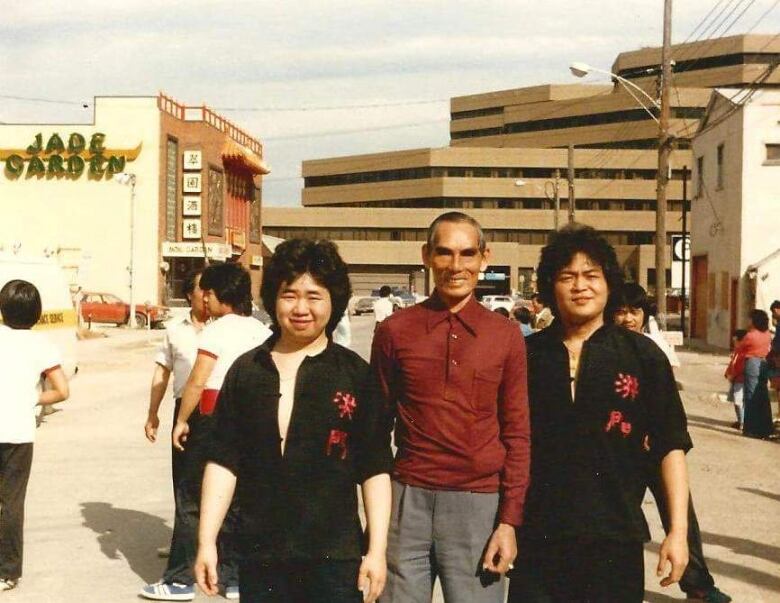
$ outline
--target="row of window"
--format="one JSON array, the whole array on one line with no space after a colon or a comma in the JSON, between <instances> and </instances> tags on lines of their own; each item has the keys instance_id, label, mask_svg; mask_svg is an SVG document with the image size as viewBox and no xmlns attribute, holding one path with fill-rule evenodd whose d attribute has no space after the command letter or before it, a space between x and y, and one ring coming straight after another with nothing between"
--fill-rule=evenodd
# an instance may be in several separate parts
<instances>
[{"instance_id":1,"label":"row of window","mask_svg":"<svg viewBox=\"0 0 780 603\"><path fill-rule=\"evenodd\" d=\"M306 188L408 180L438 178L513 178L554 178L555 168L505 167L420 167L400 169L382 170L321 176L308 176L303 179ZM653 169L591 168L576 168L574 178L581 179L628 180L655 180L657 171ZM673 170L672 179L682 180L682 170ZM559 168L560 177L565 177L566 170Z\"/></svg>"},{"instance_id":2,"label":"row of window","mask_svg":"<svg viewBox=\"0 0 780 603\"><path fill-rule=\"evenodd\" d=\"M676 62L672 68L673 73L680 73L695 69L696 71L705 69L746 64L767 64L780 59L780 53L738 53L727 55L721 55L702 58L693 58ZM649 65L621 70L618 75L627 79L647 77L649 71L657 70L659 65Z\"/></svg>"},{"instance_id":3,"label":"row of window","mask_svg":"<svg viewBox=\"0 0 780 603\"><path fill-rule=\"evenodd\" d=\"M631 109L627 110L562 117L525 121L505 124L503 128L495 127L451 133L451 139L469 138L507 134L534 132L619 123L644 121L649 119L648 113L643 109ZM705 112L705 107L672 107L670 113L671 119L701 119ZM651 112L657 117L659 112L657 108L650 108Z\"/></svg>"},{"instance_id":4,"label":"row of window","mask_svg":"<svg viewBox=\"0 0 780 603\"><path fill-rule=\"evenodd\" d=\"M424 198L420 199L402 199L373 202L360 202L317 205L320 207L350 207L373 208L419 208L480 209L553 209L554 201L547 199L532 198L518 199L494 198ZM609 211L655 211L656 200L644 199L640 200L576 199L575 209L580 210ZM682 200L668 200L667 205L668 210L677 212L682 211ZM563 188L560 203L561 211L568 209L568 202Z\"/></svg>"},{"instance_id":5,"label":"row of window","mask_svg":"<svg viewBox=\"0 0 780 603\"><path fill-rule=\"evenodd\" d=\"M286 228L265 226L264 234L285 239L295 238L316 239L324 239L340 241L400 241L425 242L427 235L427 229L421 228L394 229L384 228L335 228L325 227L303 228ZM487 242L505 242L525 244L546 244L549 230L529 230L483 229ZM654 232L606 232L602 233L611 245L638 245L654 243ZM667 234L667 244L671 244L672 233Z\"/></svg>"}]
</instances>

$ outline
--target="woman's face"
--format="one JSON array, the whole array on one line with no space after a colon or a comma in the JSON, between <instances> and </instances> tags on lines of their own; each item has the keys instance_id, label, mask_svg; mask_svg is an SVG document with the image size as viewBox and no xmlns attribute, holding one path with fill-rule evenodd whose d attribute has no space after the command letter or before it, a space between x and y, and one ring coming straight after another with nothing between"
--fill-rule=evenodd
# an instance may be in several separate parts
<instances>
[{"instance_id":1,"label":"woman's face","mask_svg":"<svg viewBox=\"0 0 780 603\"><path fill-rule=\"evenodd\" d=\"M283 334L296 340L309 342L318 338L324 331L331 317L332 307L330 292L316 281L308 272L301 275L291 283L282 283L276 301L276 318Z\"/></svg>"},{"instance_id":2,"label":"woman's face","mask_svg":"<svg viewBox=\"0 0 780 603\"><path fill-rule=\"evenodd\" d=\"M641 333L644 322L645 314L642 308L637 308L629 306L623 306L618 308L614 315L614 321L617 325L622 326L630 330Z\"/></svg>"}]
</instances>

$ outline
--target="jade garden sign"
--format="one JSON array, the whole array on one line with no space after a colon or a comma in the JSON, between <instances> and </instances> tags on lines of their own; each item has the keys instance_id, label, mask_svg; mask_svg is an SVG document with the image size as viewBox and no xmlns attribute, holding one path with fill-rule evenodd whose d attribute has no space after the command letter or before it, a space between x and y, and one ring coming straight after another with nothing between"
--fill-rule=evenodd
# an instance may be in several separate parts
<instances>
[{"instance_id":1,"label":"jade garden sign","mask_svg":"<svg viewBox=\"0 0 780 603\"><path fill-rule=\"evenodd\" d=\"M9 179L55 177L78 178L86 171L92 179L99 179L105 176L110 177L125 170L126 162L135 160L140 152L142 144L133 149L110 149L105 146L105 134L98 132L91 135L88 139L80 133L73 132L65 140L57 133L50 134L44 145L44 136L40 133L36 134L32 143L25 149L0 149L0 160L5 161L5 174Z\"/></svg>"}]
</instances>

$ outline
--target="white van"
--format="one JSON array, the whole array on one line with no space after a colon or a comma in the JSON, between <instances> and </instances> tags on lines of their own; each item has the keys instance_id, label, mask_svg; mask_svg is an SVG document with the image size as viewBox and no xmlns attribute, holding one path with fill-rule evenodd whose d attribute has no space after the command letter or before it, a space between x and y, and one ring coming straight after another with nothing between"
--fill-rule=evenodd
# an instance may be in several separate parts
<instances>
[{"instance_id":1,"label":"white van","mask_svg":"<svg viewBox=\"0 0 780 603\"><path fill-rule=\"evenodd\" d=\"M21 279L30 282L36 286L41 296L42 306L41 320L32 328L44 332L58 348L63 358L63 370L69 379L75 375L78 369L77 354L77 317L65 276L59 265L50 258L27 256L0 251L0 289L10 280Z\"/></svg>"}]
</instances>

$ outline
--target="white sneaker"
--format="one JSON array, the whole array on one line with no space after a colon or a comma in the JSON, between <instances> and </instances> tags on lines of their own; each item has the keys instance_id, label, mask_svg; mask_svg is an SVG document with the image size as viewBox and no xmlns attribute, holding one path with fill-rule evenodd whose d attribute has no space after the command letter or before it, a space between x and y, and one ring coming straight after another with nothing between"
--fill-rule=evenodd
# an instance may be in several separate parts
<instances>
[{"instance_id":1,"label":"white sneaker","mask_svg":"<svg viewBox=\"0 0 780 603\"><path fill-rule=\"evenodd\" d=\"M18 584L18 580L10 579L0 579L0 591L6 591L14 589Z\"/></svg>"}]
</instances>

